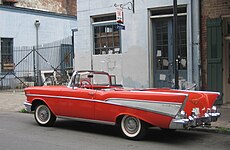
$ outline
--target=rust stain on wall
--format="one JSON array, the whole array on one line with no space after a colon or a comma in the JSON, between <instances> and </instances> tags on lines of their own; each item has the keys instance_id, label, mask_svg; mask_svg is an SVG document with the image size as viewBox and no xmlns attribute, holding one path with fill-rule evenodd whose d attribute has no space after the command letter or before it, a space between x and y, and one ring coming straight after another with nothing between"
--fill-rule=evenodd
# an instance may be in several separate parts
<instances>
[{"instance_id":1,"label":"rust stain on wall","mask_svg":"<svg viewBox=\"0 0 230 150\"><path fill-rule=\"evenodd\" d=\"M40 10L54 12L64 14L76 16L77 10L77 5L76 7L77 0L19 0L17 4L14 6L21 7L35 9Z\"/></svg>"}]
</instances>

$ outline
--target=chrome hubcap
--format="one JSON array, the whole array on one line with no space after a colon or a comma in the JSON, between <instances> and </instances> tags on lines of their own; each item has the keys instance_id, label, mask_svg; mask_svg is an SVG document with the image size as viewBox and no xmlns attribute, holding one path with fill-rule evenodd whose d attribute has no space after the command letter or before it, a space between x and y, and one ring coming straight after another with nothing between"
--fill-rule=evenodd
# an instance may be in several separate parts
<instances>
[{"instance_id":1,"label":"chrome hubcap","mask_svg":"<svg viewBox=\"0 0 230 150\"><path fill-rule=\"evenodd\" d=\"M42 107L40 107L38 111L38 119L42 122L46 122L49 118L49 114L50 116L48 108L44 106Z\"/></svg>"},{"instance_id":2,"label":"chrome hubcap","mask_svg":"<svg viewBox=\"0 0 230 150\"><path fill-rule=\"evenodd\" d=\"M139 127L139 124L137 119L133 117L130 117L126 118L126 119L124 123L124 126L126 131L131 134L133 134L137 132Z\"/></svg>"}]
</instances>

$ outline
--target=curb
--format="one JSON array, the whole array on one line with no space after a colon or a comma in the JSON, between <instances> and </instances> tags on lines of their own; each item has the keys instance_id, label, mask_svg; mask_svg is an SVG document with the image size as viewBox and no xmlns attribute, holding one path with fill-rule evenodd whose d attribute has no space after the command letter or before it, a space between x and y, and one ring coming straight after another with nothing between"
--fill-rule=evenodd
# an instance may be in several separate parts
<instances>
[{"instance_id":1,"label":"curb","mask_svg":"<svg viewBox=\"0 0 230 150\"><path fill-rule=\"evenodd\" d=\"M214 127L198 127L190 129L192 131L207 132L211 133L226 134L230 134L230 129L228 128L220 127L216 127L212 126Z\"/></svg>"}]
</instances>

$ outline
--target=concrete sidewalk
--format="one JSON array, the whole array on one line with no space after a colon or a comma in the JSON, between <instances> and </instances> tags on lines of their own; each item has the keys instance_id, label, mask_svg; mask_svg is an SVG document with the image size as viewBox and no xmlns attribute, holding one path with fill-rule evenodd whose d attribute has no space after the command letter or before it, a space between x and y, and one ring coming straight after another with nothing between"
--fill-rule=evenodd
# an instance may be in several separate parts
<instances>
[{"instance_id":1,"label":"concrete sidewalk","mask_svg":"<svg viewBox=\"0 0 230 150\"><path fill-rule=\"evenodd\" d=\"M14 91L10 90L12 91L0 91L0 110L1 112L6 111L14 111L12 112L18 111L18 112L24 108L23 102L27 99L26 98L23 90L18 91ZM215 130L218 132L219 130L223 130L230 133L230 104L225 104L227 105L222 105L219 109L221 113L221 117L219 118L217 122L213 122L211 128L203 127L199 127L198 130Z\"/></svg>"},{"instance_id":2,"label":"concrete sidewalk","mask_svg":"<svg viewBox=\"0 0 230 150\"><path fill-rule=\"evenodd\" d=\"M23 102L27 99L26 98L23 90L19 90L21 91L0 91L0 110L1 112L6 111L19 111L24 108Z\"/></svg>"}]
</instances>

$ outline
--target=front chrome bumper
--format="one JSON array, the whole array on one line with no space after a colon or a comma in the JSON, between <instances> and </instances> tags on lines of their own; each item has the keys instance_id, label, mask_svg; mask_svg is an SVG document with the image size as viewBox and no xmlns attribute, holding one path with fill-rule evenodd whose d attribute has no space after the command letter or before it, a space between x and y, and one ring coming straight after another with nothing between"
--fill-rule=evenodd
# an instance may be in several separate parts
<instances>
[{"instance_id":1,"label":"front chrome bumper","mask_svg":"<svg viewBox=\"0 0 230 150\"><path fill-rule=\"evenodd\" d=\"M211 125L211 122L216 122L219 117L220 117L221 113L217 111L216 107L215 109L209 110L203 115L205 116L200 117L196 115L192 114L194 115L187 117L189 118L182 118L176 117L173 119L172 120L169 127L171 129L183 129L196 127L198 126Z\"/></svg>"},{"instance_id":2,"label":"front chrome bumper","mask_svg":"<svg viewBox=\"0 0 230 150\"><path fill-rule=\"evenodd\" d=\"M27 102L24 102L25 109L27 112L31 112L31 110L32 104Z\"/></svg>"}]
</instances>

